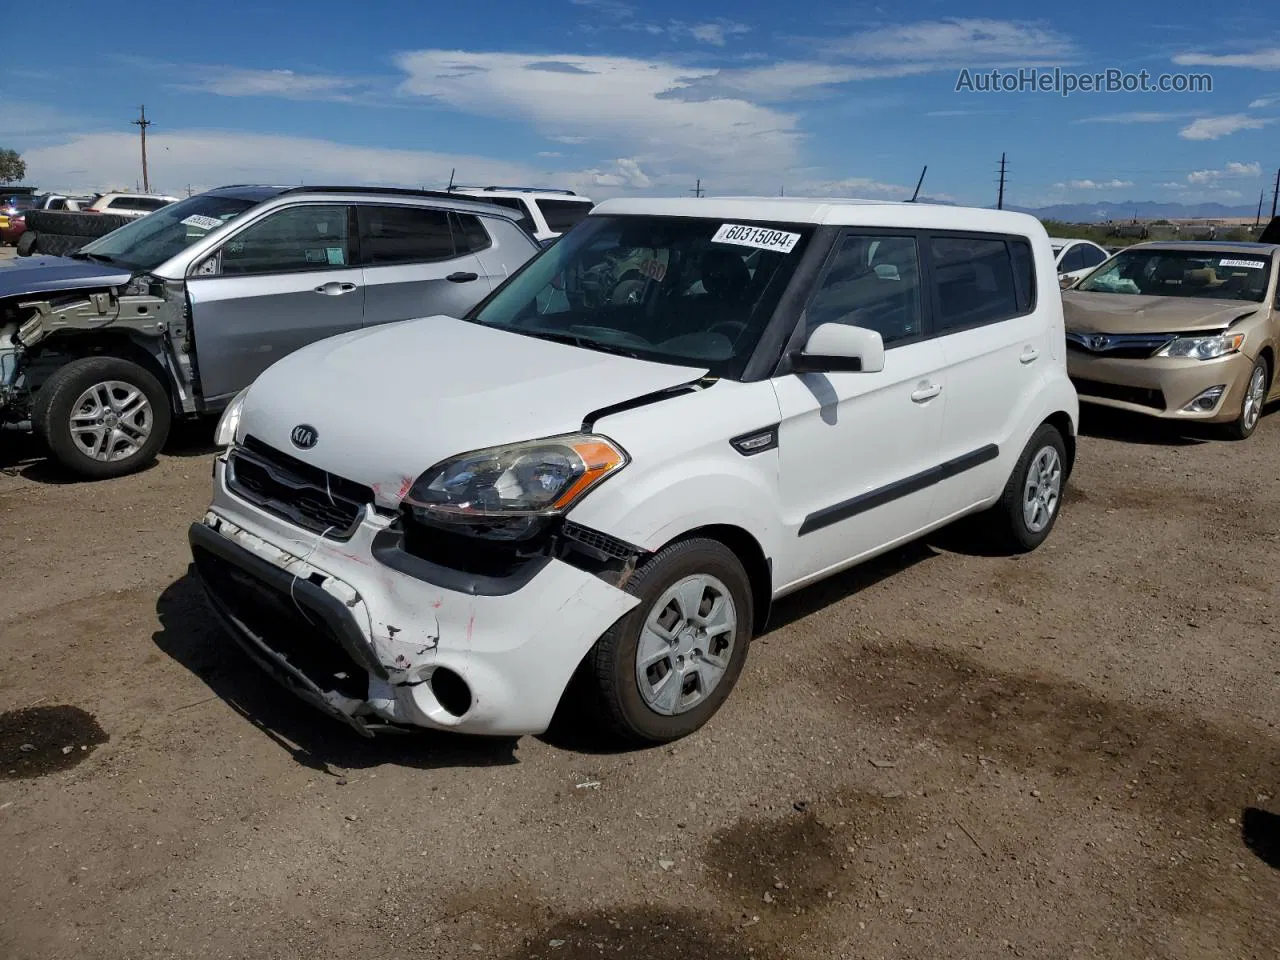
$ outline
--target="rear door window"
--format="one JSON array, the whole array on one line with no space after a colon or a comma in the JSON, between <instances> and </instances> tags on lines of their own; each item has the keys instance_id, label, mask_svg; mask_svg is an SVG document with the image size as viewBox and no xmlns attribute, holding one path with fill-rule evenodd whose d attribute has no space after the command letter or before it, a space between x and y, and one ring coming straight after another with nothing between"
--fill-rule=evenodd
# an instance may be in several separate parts
<instances>
[{"instance_id":1,"label":"rear door window","mask_svg":"<svg viewBox=\"0 0 1280 960\"><path fill-rule=\"evenodd\" d=\"M236 275L328 270L347 266L351 262L348 223L348 207L341 205L301 205L276 212L246 228L227 241L222 250L221 272L225 275Z\"/></svg>"},{"instance_id":2,"label":"rear door window","mask_svg":"<svg viewBox=\"0 0 1280 960\"><path fill-rule=\"evenodd\" d=\"M1108 255L1101 249L1090 244L1085 244L1080 246L1082 257L1082 268L1088 268L1096 266L1106 260Z\"/></svg>"},{"instance_id":3,"label":"rear door window","mask_svg":"<svg viewBox=\"0 0 1280 960\"><path fill-rule=\"evenodd\" d=\"M1084 261L1084 248L1081 244L1069 248L1059 264L1059 272L1064 273L1077 271L1084 268L1086 264Z\"/></svg>"},{"instance_id":4,"label":"rear door window","mask_svg":"<svg viewBox=\"0 0 1280 960\"><path fill-rule=\"evenodd\" d=\"M365 263L372 266L437 262L453 258L456 254L449 213L441 210L421 207L359 205L357 209L360 231L362 255Z\"/></svg>"},{"instance_id":5,"label":"rear door window","mask_svg":"<svg viewBox=\"0 0 1280 960\"><path fill-rule=\"evenodd\" d=\"M475 215L452 213L453 231L456 250L458 255L476 253L491 246L492 241L481 219Z\"/></svg>"},{"instance_id":6,"label":"rear door window","mask_svg":"<svg viewBox=\"0 0 1280 960\"><path fill-rule=\"evenodd\" d=\"M1025 313L1027 308L1021 306L1010 244L998 237L933 236L928 243L932 270L935 326L939 334L970 327L1002 321Z\"/></svg>"}]
</instances>

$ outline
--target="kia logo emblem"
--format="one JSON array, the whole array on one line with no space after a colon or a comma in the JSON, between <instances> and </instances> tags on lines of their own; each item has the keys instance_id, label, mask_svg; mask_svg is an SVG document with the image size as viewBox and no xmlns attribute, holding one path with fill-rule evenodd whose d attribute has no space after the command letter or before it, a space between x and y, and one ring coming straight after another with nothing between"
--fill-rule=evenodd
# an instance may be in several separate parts
<instances>
[{"instance_id":1,"label":"kia logo emblem","mask_svg":"<svg viewBox=\"0 0 1280 960\"><path fill-rule=\"evenodd\" d=\"M318 431L313 427L306 424L299 424L293 428L290 437L292 444L301 449L310 449L314 447L318 440Z\"/></svg>"}]
</instances>

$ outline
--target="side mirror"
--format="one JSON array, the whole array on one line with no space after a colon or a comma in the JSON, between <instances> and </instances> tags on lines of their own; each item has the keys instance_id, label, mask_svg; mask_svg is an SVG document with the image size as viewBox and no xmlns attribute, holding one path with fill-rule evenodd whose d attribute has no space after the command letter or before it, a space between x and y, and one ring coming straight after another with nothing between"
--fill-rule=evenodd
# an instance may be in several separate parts
<instances>
[{"instance_id":1,"label":"side mirror","mask_svg":"<svg viewBox=\"0 0 1280 960\"><path fill-rule=\"evenodd\" d=\"M189 271L188 277L216 276L220 274L221 255L221 251L195 264Z\"/></svg>"},{"instance_id":2,"label":"side mirror","mask_svg":"<svg viewBox=\"0 0 1280 960\"><path fill-rule=\"evenodd\" d=\"M884 345L880 333L870 329L834 323L818 325L811 333L803 350L791 354L793 371L799 373L855 372L875 373L884 369Z\"/></svg>"},{"instance_id":3,"label":"side mirror","mask_svg":"<svg viewBox=\"0 0 1280 960\"><path fill-rule=\"evenodd\" d=\"M1059 275L1060 289L1068 289L1075 286L1081 278L1072 277L1067 274Z\"/></svg>"}]
</instances>

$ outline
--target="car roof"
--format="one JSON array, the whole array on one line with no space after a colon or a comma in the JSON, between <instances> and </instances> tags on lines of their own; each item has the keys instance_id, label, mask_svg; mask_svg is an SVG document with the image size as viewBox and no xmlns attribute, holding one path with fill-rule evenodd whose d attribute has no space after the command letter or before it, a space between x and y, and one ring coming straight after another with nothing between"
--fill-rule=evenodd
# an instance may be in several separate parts
<instances>
[{"instance_id":1,"label":"car roof","mask_svg":"<svg viewBox=\"0 0 1280 960\"><path fill-rule=\"evenodd\" d=\"M1015 233L1028 235L1043 234L1043 225L1031 215L1008 211L903 201L888 201L853 198L750 197L706 197L702 198L621 198L605 200L595 206L589 216L638 215L681 217L728 221L745 220L839 226L887 226Z\"/></svg>"},{"instance_id":2,"label":"car roof","mask_svg":"<svg viewBox=\"0 0 1280 960\"><path fill-rule=\"evenodd\" d=\"M376 198L430 201L434 204L442 204L455 211L500 217L517 223L527 219L521 212L493 203L447 192L404 188L339 185L278 186L258 185L230 185L206 191L204 195L224 196L261 202L285 195L304 197L309 195L346 201Z\"/></svg>"},{"instance_id":3,"label":"car roof","mask_svg":"<svg viewBox=\"0 0 1280 960\"><path fill-rule=\"evenodd\" d=\"M1170 240L1135 244L1125 249L1200 251L1208 253L1236 253L1244 251L1251 251L1258 254L1273 254L1280 249L1280 245L1245 241L1197 241L1193 240L1177 241Z\"/></svg>"},{"instance_id":4,"label":"car roof","mask_svg":"<svg viewBox=\"0 0 1280 960\"><path fill-rule=\"evenodd\" d=\"M550 188L536 188L488 186L489 187L456 186L449 189L451 193L472 196L490 196L507 198L526 197L537 199L554 199L572 202L591 204L593 201L570 190L562 190Z\"/></svg>"}]
</instances>

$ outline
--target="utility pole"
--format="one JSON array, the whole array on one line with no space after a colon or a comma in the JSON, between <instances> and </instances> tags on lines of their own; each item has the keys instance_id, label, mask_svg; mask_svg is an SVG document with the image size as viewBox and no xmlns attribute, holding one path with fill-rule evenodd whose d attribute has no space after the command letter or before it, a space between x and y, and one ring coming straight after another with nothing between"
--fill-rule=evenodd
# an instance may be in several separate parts
<instances>
[{"instance_id":1,"label":"utility pole","mask_svg":"<svg viewBox=\"0 0 1280 960\"><path fill-rule=\"evenodd\" d=\"M191 184L186 185L186 193L189 198L193 195L193 190Z\"/></svg>"},{"instance_id":2,"label":"utility pole","mask_svg":"<svg viewBox=\"0 0 1280 960\"><path fill-rule=\"evenodd\" d=\"M696 198L701 198L704 192L701 186L701 182L699 177L696 182L696 186L690 192L694 194Z\"/></svg>"},{"instance_id":3,"label":"utility pole","mask_svg":"<svg viewBox=\"0 0 1280 960\"><path fill-rule=\"evenodd\" d=\"M999 181L997 209L1002 210L1003 206L1006 178L1006 154L1002 153L999 170Z\"/></svg>"},{"instance_id":4,"label":"utility pole","mask_svg":"<svg viewBox=\"0 0 1280 960\"><path fill-rule=\"evenodd\" d=\"M1277 169L1276 179L1271 208L1271 215L1274 220L1277 212L1277 197L1280 196L1280 169Z\"/></svg>"},{"instance_id":5,"label":"utility pole","mask_svg":"<svg viewBox=\"0 0 1280 960\"><path fill-rule=\"evenodd\" d=\"M451 172L447 189L447 192L452 192L454 185L454 179L456 172L456 168L451 168Z\"/></svg>"},{"instance_id":6,"label":"utility pole","mask_svg":"<svg viewBox=\"0 0 1280 960\"><path fill-rule=\"evenodd\" d=\"M1261 216L1265 193L1265 189L1261 189L1260 192L1259 202L1254 226L1256 230L1260 225Z\"/></svg>"},{"instance_id":7,"label":"utility pole","mask_svg":"<svg viewBox=\"0 0 1280 960\"><path fill-rule=\"evenodd\" d=\"M146 129L152 122L146 119L144 104L140 108L140 118L130 122L140 127L142 173L142 187L144 193L150 193L148 170L146 140Z\"/></svg>"}]
</instances>

